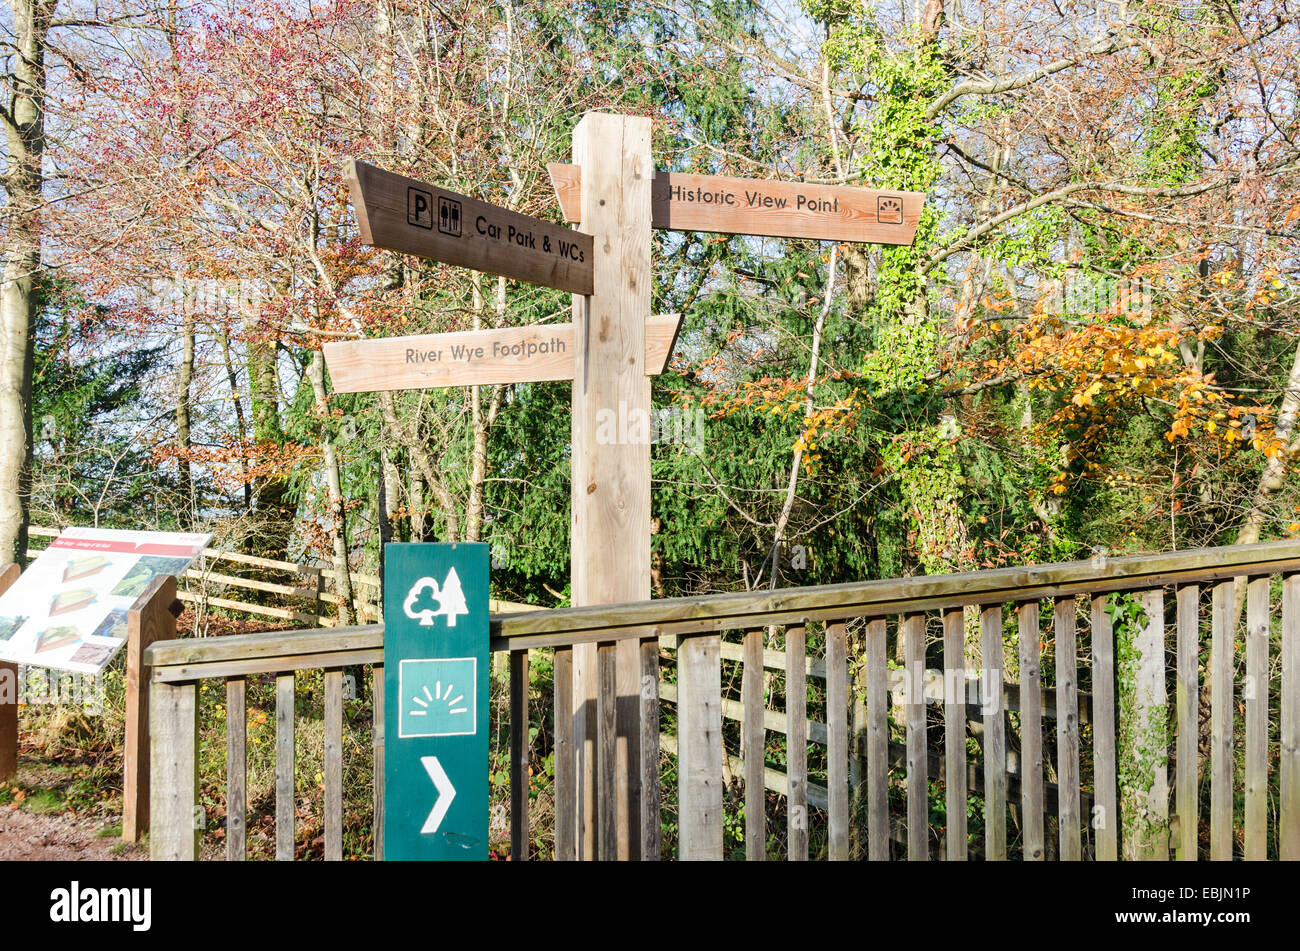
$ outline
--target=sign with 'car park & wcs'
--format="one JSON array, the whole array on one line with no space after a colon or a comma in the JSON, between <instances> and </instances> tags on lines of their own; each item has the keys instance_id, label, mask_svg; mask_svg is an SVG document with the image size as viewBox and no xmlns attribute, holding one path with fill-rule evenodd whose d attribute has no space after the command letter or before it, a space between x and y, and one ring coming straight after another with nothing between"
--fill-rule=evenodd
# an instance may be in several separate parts
<instances>
[{"instance_id":1,"label":"sign with 'car park & wcs'","mask_svg":"<svg viewBox=\"0 0 1300 951\"><path fill-rule=\"evenodd\" d=\"M593 290L593 236L357 161L350 161L345 169L363 243L588 296Z\"/></svg>"},{"instance_id":2,"label":"sign with 'car park & wcs'","mask_svg":"<svg viewBox=\"0 0 1300 951\"><path fill-rule=\"evenodd\" d=\"M487 857L488 815L488 668L489 660L488 545L480 543L424 544L388 544L385 549L385 786L384 857L389 860L481 860Z\"/></svg>"}]
</instances>

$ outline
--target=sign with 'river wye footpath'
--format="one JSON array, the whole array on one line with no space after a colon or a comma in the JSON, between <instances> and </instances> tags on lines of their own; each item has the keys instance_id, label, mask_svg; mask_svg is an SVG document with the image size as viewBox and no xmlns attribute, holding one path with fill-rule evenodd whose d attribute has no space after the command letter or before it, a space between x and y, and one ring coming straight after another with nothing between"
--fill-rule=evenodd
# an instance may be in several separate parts
<instances>
[{"instance_id":1,"label":"sign with 'river wye footpath'","mask_svg":"<svg viewBox=\"0 0 1300 951\"><path fill-rule=\"evenodd\" d=\"M322 345L335 392L357 392L570 380L574 378L576 351L573 324L556 324L413 336L330 342ZM645 321L645 375L657 375L665 371L680 326L681 315L652 316Z\"/></svg>"},{"instance_id":2,"label":"sign with 'river wye footpath'","mask_svg":"<svg viewBox=\"0 0 1300 951\"><path fill-rule=\"evenodd\" d=\"M345 167L362 243L584 295L593 292L593 240L591 236L357 161L349 161Z\"/></svg>"},{"instance_id":3,"label":"sign with 'river wye footpath'","mask_svg":"<svg viewBox=\"0 0 1300 951\"><path fill-rule=\"evenodd\" d=\"M385 547L384 665L386 753L384 767L384 856L386 860L486 860L488 838L488 738L489 614L488 589L489 546L482 543L391 543Z\"/></svg>"}]
</instances>

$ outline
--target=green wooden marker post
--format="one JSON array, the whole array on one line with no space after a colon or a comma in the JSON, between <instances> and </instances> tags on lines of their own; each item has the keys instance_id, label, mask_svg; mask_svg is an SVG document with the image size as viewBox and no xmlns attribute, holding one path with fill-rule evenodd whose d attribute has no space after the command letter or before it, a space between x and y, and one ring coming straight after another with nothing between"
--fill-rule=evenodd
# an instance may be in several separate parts
<instances>
[{"instance_id":1,"label":"green wooden marker post","mask_svg":"<svg viewBox=\"0 0 1300 951\"><path fill-rule=\"evenodd\" d=\"M387 860L486 860L488 836L489 546L482 543L431 544L394 542L385 548L385 796L384 853Z\"/></svg>"}]
</instances>

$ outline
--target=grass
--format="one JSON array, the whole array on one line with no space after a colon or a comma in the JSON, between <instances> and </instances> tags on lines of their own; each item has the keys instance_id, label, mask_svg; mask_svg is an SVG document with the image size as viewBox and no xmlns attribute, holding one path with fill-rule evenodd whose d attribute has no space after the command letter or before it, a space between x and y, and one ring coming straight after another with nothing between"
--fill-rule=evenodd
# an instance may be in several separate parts
<instances>
[{"instance_id":1,"label":"grass","mask_svg":"<svg viewBox=\"0 0 1300 951\"><path fill-rule=\"evenodd\" d=\"M61 813L67 811L67 801L60 790L44 788L35 790L23 800L24 807L30 812L40 815L47 815Z\"/></svg>"}]
</instances>

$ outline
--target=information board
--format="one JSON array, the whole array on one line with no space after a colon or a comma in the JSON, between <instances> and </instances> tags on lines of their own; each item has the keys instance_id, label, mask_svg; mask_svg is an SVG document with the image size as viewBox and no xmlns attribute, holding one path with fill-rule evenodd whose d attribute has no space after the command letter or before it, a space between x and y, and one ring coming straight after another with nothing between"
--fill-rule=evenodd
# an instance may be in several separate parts
<instances>
[{"instance_id":1,"label":"information board","mask_svg":"<svg viewBox=\"0 0 1300 951\"><path fill-rule=\"evenodd\" d=\"M212 535L82 528L67 528L21 575L18 580L0 599L0 661L86 673L99 673L126 641L128 609L160 573L181 576L211 540Z\"/></svg>"}]
</instances>

